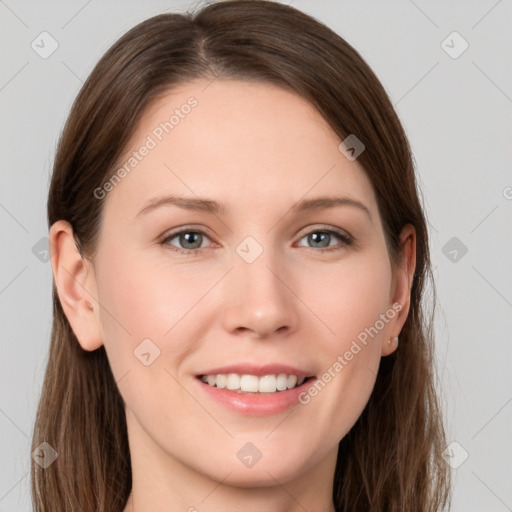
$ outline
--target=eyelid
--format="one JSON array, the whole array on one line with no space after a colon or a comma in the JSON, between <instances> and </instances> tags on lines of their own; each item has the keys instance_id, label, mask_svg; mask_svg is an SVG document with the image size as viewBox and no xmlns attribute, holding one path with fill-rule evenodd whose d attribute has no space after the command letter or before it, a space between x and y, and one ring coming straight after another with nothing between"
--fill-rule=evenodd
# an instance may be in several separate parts
<instances>
[{"instance_id":1,"label":"eyelid","mask_svg":"<svg viewBox=\"0 0 512 512\"><path fill-rule=\"evenodd\" d=\"M300 231L303 233L299 235L301 238L313 232L332 232L348 239L353 240L353 237L346 231L336 227L329 225L324 225L318 224L320 225L311 225L306 228L305 227L305 231Z\"/></svg>"}]
</instances>

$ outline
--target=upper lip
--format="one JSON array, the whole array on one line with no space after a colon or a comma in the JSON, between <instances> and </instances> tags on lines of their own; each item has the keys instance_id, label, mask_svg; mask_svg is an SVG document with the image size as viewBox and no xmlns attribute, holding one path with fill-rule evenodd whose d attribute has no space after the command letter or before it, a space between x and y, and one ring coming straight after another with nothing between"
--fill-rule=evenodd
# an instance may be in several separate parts
<instances>
[{"instance_id":1,"label":"upper lip","mask_svg":"<svg viewBox=\"0 0 512 512\"><path fill-rule=\"evenodd\" d=\"M279 364L273 364L257 365L253 363L240 363L221 367L211 368L198 373L197 376L235 373L241 375L253 375L257 376L272 375L278 375L283 373L287 375L295 375L298 377L311 377L315 375L312 372L287 365Z\"/></svg>"}]
</instances>

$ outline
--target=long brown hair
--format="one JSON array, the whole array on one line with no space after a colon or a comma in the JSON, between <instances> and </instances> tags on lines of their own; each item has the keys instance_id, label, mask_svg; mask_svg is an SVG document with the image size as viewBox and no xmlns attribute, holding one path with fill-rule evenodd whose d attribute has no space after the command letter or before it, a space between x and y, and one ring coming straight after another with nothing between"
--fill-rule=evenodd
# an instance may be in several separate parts
<instances>
[{"instance_id":1,"label":"long brown hair","mask_svg":"<svg viewBox=\"0 0 512 512\"><path fill-rule=\"evenodd\" d=\"M94 191L109 179L142 114L152 101L179 84L196 79L239 79L272 83L298 93L318 110L341 140L353 133L366 145L358 159L374 187L392 264L398 262L400 229L409 222L416 228L417 254L409 314L400 335L399 347L393 354L382 359L373 393L358 421L340 443L334 482L333 501L338 512L439 512L450 500L450 474L441 454L445 446L445 435L436 387L433 358L433 307L427 315L422 292L430 280L435 303L426 222L418 191L410 147L403 128L382 85L357 51L325 25L292 7L265 0L231 0L206 5L195 13L158 15L139 24L117 41L99 61L77 96L59 142L48 199L48 226L63 218L71 224L79 250L84 258L93 258L103 203L95 198ZM35 511L122 512L131 489L131 466L123 401L113 376L103 347L89 353L81 349L65 315L53 286L53 326L48 363L34 429L32 450L45 440L58 452L58 457L46 470L32 461L32 489Z\"/></svg>"}]
</instances>

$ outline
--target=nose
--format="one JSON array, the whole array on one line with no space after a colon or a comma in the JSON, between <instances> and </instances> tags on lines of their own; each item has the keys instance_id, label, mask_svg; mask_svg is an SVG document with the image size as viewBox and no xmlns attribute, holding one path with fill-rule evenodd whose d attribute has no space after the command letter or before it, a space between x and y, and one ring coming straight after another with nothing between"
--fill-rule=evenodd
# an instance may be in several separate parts
<instances>
[{"instance_id":1,"label":"nose","mask_svg":"<svg viewBox=\"0 0 512 512\"><path fill-rule=\"evenodd\" d=\"M223 327L232 334L244 334L261 339L267 339L275 336L284 337L296 330L298 322L297 301L293 292L293 282L289 272L284 271L282 262L278 263L269 252L265 251L254 262L248 263L235 254L234 269L226 276L225 303L223 314Z\"/></svg>"}]
</instances>

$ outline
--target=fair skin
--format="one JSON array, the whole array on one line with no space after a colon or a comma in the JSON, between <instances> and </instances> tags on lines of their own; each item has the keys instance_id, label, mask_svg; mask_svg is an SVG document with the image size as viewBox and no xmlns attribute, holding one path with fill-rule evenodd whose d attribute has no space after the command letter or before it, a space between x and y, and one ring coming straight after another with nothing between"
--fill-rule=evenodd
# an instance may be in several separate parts
<instances>
[{"instance_id":1,"label":"fair skin","mask_svg":"<svg viewBox=\"0 0 512 512\"><path fill-rule=\"evenodd\" d=\"M104 200L97 250L92 262L81 258L74 244L70 226L62 220L51 226L52 266L61 303L83 350L92 351L104 345L126 409L134 486L124 512L214 511L265 510L272 512L313 511L333 512L332 490L338 443L357 421L374 387L380 360L398 348L390 339L400 333L407 316L415 264L415 232L407 225L401 235L402 252L398 269L391 266L373 187L357 161L350 161L337 149L340 140L318 113L302 97L268 84L216 80L207 87L203 80L182 85L153 104L141 118L126 155L143 145L148 135L192 95L199 104L109 192ZM244 415L210 398L196 377L199 370L244 362L285 364L306 370L318 379L347 350L360 333L371 326L398 302L402 307L306 406L298 403L279 413ZM168 204L139 214L150 199L171 194L212 199L227 205L227 212L215 214ZM368 209L347 205L297 212L291 210L299 201L335 195L357 200ZM161 353L148 367L134 356L134 350L148 337ZM264 251L250 264L235 249L250 235ZM236 455L248 441L258 448L262 458L249 468ZM181 228L204 233L201 239L162 238ZM307 237L311 233L324 233L329 228L351 236L355 242L347 245L335 234Z\"/></svg>"}]
</instances>

